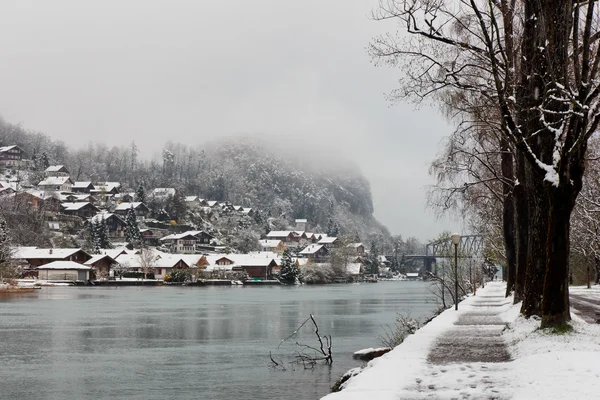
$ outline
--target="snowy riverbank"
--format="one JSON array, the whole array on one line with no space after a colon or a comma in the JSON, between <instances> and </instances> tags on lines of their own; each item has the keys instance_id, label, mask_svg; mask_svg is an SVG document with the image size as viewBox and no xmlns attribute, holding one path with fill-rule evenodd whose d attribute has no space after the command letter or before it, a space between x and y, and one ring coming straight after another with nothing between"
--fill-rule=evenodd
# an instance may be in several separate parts
<instances>
[{"instance_id":1,"label":"snowy riverbank","mask_svg":"<svg viewBox=\"0 0 600 400\"><path fill-rule=\"evenodd\" d=\"M539 320L527 320L519 316L519 305L512 305L510 299L503 300L497 296L502 290L502 283L491 283L474 297L470 297L461 303L458 312L453 309L445 311L389 353L368 363L367 368L344 385L344 390L326 396L326 400L349 400L371 398L379 400L405 398L426 398L434 394L434 398L480 398L492 396L499 399L589 399L600 395L600 325L588 324L573 314L573 332L561 335L539 330ZM494 307L494 316L509 327L500 334L513 361L503 362L463 362L435 364L428 361L428 356L440 338L447 332L456 329L455 323L468 316L485 317L492 307L482 307L482 298L491 297L498 299ZM475 329L492 334L493 327L483 325ZM500 325L496 329L501 330L504 326Z\"/></svg>"}]
</instances>

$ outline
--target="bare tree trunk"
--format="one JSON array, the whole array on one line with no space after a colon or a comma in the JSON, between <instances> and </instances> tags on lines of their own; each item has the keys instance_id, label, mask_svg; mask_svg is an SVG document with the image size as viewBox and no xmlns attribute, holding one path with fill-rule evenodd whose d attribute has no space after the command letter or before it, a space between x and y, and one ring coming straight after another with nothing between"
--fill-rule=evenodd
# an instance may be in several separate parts
<instances>
[{"instance_id":1,"label":"bare tree trunk","mask_svg":"<svg viewBox=\"0 0 600 400\"><path fill-rule=\"evenodd\" d=\"M520 183L515 186L514 193L515 204L516 236L516 273L514 291L514 304L522 301L524 294L524 288L528 257L529 211L528 203L526 197L527 178L525 173L526 167L526 161L521 153L517 158L517 176Z\"/></svg>"},{"instance_id":2,"label":"bare tree trunk","mask_svg":"<svg viewBox=\"0 0 600 400\"><path fill-rule=\"evenodd\" d=\"M527 191L527 196L537 200L529 203L528 255L527 264L525 275L523 301L521 312L524 316L528 317L541 314L541 301L546 265L546 248L548 228L549 203L546 191L543 185L541 178L535 176L530 165L527 165L527 176L528 180Z\"/></svg>"},{"instance_id":3,"label":"bare tree trunk","mask_svg":"<svg viewBox=\"0 0 600 400\"><path fill-rule=\"evenodd\" d=\"M572 195L570 190L559 188L552 188L547 241L547 260L545 272L542 307L542 328L560 326L570 320L568 285L569 271L569 249L570 219L572 208Z\"/></svg>"},{"instance_id":4,"label":"bare tree trunk","mask_svg":"<svg viewBox=\"0 0 600 400\"><path fill-rule=\"evenodd\" d=\"M504 180L503 185L503 232L506 255L507 266L508 270L506 295L507 297L514 288L516 277L515 218L515 206L512 189L509 183L514 181L513 156L507 140L503 137L500 144L502 153L501 160L501 164L502 176Z\"/></svg>"}]
</instances>

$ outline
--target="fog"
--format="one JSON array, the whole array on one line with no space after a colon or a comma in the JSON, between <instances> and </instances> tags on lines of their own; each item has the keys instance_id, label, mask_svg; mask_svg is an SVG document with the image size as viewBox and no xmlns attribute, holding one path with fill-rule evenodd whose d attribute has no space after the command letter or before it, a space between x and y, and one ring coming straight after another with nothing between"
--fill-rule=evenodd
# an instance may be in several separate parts
<instances>
[{"instance_id":1,"label":"fog","mask_svg":"<svg viewBox=\"0 0 600 400\"><path fill-rule=\"evenodd\" d=\"M355 162L371 182L376 217L394 233L418 236L422 241L436 236L441 230L454 228L438 221L425 206L425 187L432 183L427 167L451 129L436 109L429 105L389 104L384 95L396 87L401 71L373 66L365 49L373 36L395 29L395 24L371 21L370 13L378 0L311 0L297 1L265 0L170 0L85 1L77 0L0 0L0 113L8 122L19 123L77 147L92 141L120 146L135 141L146 158L158 153L167 140L195 145L223 137L255 135L292 148L298 155L315 153L332 163L341 158Z\"/></svg>"}]
</instances>

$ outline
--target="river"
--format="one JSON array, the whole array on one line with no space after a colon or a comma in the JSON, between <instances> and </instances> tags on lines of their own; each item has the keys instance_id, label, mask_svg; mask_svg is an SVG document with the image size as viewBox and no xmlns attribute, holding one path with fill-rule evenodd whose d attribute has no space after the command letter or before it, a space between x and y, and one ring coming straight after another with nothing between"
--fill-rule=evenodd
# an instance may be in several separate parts
<instances>
[{"instance_id":1,"label":"river","mask_svg":"<svg viewBox=\"0 0 600 400\"><path fill-rule=\"evenodd\" d=\"M317 399L328 393L331 386L345 371L361 364L352 359L352 352L363 348L379 346L377 338L387 324L393 323L397 312L409 311L413 317L425 319L436 309L435 299L425 282L380 282L374 283L288 287L279 286L257 287L62 287L44 288L33 293L0 298L0 399L141 399L308 399ZM273 351L276 359L285 358L293 353L294 341L277 349L280 340L292 333L311 313L315 315L321 333L333 336L334 366L305 370L301 368L276 371L269 367L269 351ZM298 341L314 345L314 335L308 326L300 331Z\"/></svg>"}]
</instances>

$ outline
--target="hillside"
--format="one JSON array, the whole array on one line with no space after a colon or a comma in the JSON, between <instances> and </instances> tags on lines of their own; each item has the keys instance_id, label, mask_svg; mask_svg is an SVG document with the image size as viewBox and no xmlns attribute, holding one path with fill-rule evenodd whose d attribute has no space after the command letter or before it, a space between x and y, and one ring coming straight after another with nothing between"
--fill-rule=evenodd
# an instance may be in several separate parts
<instances>
[{"instance_id":1,"label":"hillside","mask_svg":"<svg viewBox=\"0 0 600 400\"><path fill-rule=\"evenodd\" d=\"M263 234L266 229L284 229L292 226L296 218L308 218L310 230L326 232L333 229L344 235L358 236L367 243L372 237L389 238L388 230L373 217L373 205L369 183L356 167L348 161L315 155L307 148L277 148L265 141L247 137L216 141L200 147L193 147L181 144L167 143L162 152L162 158L151 160L139 153L135 143L125 147L108 146L102 143L92 144L82 149L74 149L41 133L28 131L21 127L0 120L0 145L16 144L22 147L33 161L30 171L22 171L26 183L36 185L41 179L44 164L64 164L69 170L73 180L112 181L121 182L123 191L133 191L141 184L147 189L158 187L174 187L189 195L194 195L213 200L226 201L261 211L261 217L269 224L262 227L252 226Z\"/></svg>"}]
</instances>

